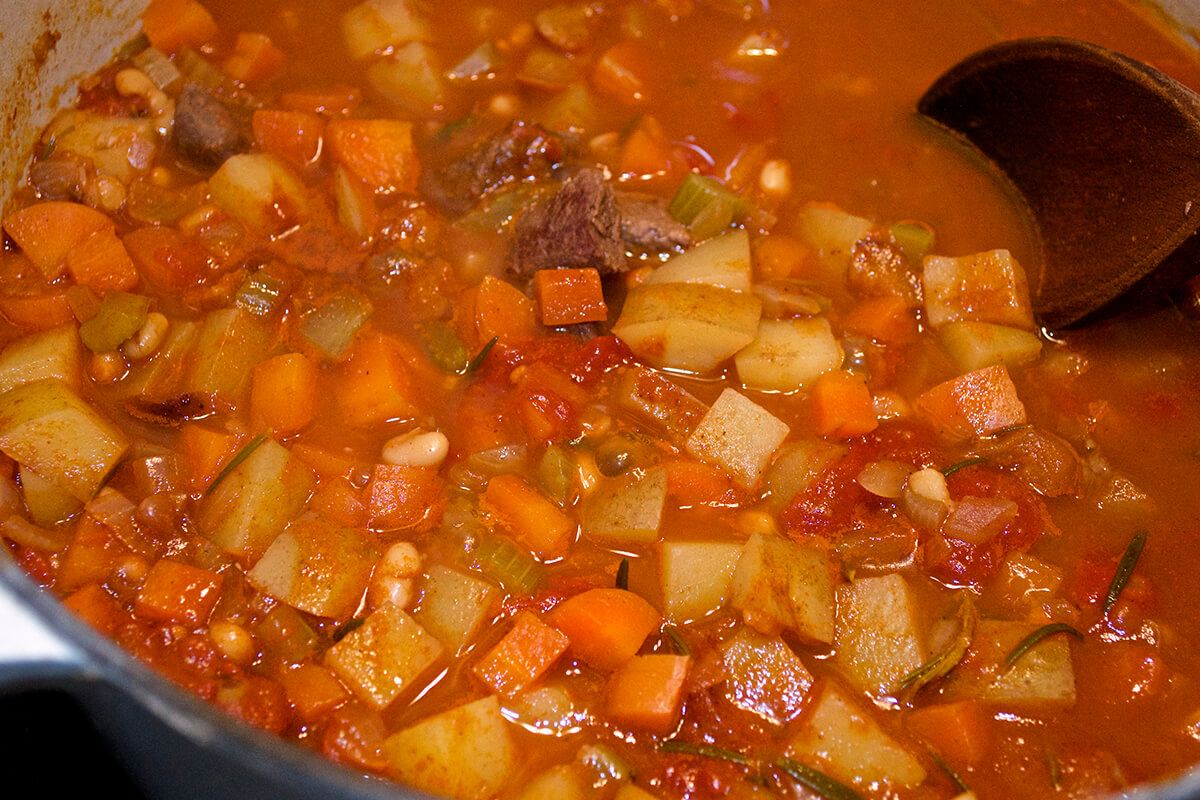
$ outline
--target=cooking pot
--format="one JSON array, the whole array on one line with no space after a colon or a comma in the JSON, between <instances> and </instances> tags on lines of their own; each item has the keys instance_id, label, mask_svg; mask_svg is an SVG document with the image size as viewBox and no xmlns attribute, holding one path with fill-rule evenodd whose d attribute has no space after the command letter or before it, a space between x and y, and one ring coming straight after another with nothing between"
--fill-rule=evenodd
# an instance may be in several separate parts
<instances>
[{"instance_id":1,"label":"cooking pot","mask_svg":"<svg viewBox=\"0 0 1200 800\"><path fill-rule=\"evenodd\" d=\"M379 800L428 796L361 776L334 765L300 747L254 731L178 689L74 617L53 598L38 589L0 547L0 696L51 691L74 699L122 768L148 798L338 799ZM118 45L134 36L145 0L109 0L101 12L97 0L45 0L41 3L0 2L0 106L6 110L0 122L0 204L28 165L28 147L58 105L70 100L66 89L110 58ZM1200 800L1200 766L1172 780L1141 787L1120 796L1142 800ZM1157 5L1186 33L1200 28L1200 0L1164 0ZM13 764L6 753L5 793L20 783L21 764ZM61 753L63 771L72 770L72 753Z\"/></svg>"}]
</instances>

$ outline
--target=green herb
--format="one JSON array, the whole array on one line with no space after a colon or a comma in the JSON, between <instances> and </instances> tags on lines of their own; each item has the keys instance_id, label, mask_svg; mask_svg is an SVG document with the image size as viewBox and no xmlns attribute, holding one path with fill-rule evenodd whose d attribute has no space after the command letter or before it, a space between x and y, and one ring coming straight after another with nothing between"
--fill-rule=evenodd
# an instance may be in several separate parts
<instances>
[{"instance_id":1,"label":"green herb","mask_svg":"<svg viewBox=\"0 0 1200 800\"><path fill-rule=\"evenodd\" d=\"M742 765L750 764L750 759L742 753L713 745L701 743L694 743L672 740L662 742L658 748L660 752L693 755L714 758Z\"/></svg>"},{"instance_id":2,"label":"green herb","mask_svg":"<svg viewBox=\"0 0 1200 800\"><path fill-rule=\"evenodd\" d=\"M690 173L673 196L668 205L668 213L675 219L686 226L696 240L706 239L719 233L728 227L735 219L744 215L751 208L748 202L734 193L713 177Z\"/></svg>"},{"instance_id":3,"label":"green herb","mask_svg":"<svg viewBox=\"0 0 1200 800\"><path fill-rule=\"evenodd\" d=\"M930 756L937 765L950 779L960 793L971 792L970 788L956 771L932 748L927 748Z\"/></svg>"},{"instance_id":4,"label":"green herb","mask_svg":"<svg viewBox=\"0 0 1200 800\"><path fill-rule=\"evenodd\" d=\"M938 653L909 673L901 680L897 687L898 692L907 689L933 674L952 652L952 648L946 648Z\"/></svg>"},{"instance_id":5,"label":"green herb","mask_svg":"<svg viewBox=\"0 0 1200 800\"><path fill-rule=\"evenodd\" d=\"M439 369L449 374L461 374L467 369L469 362L469 354L463 345L452 325L443 321L437 321L419 329L419 335L424 351Z\"/></svg>"},{"instance_id":6,"label":"green herb","mask_svg":"<svg viewBox=\"0 0 1200 800\"><path fill-rule=\"evenodd\" d=\"M922 257L933 250L935 235L931 229L919 223L903 222L891 225L889 230L896 242L910 259L919 262Z\"/></svg>"},{"instance_id":7,"label":"green herb","mask_svg":"<svg viewBox=\"0 0 1200 800\"><path fill-rule=\"evenodd\" d=\"M266 317L280 307L289 287L285 281L263 270L258 270L245 279L235 294L234 303L240 308L258 317Z\"/></svg>"},{"instance_id":8,"label":"green herb","mask_svg":"<svg viewBox=\"0 0 1200 800\"><path fill-rule=\"evenodd\" d=\"M615 581L615 587L619 589L628 590L629 586L629 578L630 562L628 557L624 557L620 562L618 568Z\"/></svg>"},{"instance_id":9,"label":"green herb","mask_svg":"<svg viewBox=\"0 0 1200 800\"><path fill-rule=\"evenodd\" d=\"M57 146L57 138L52 136L46 143L41 154L41 159L44 160L50 158Z\"/></svg>"},{"instance_id":10,"label":"green herb","mask_svg":"<svg viewBox=\"0 0 1200 800\"><path fill-rule=\"evenodd\" d=\"M677 655L689 656L691 652L690 648L684 640L678 630L673 626L666 626L663 631L664 635L670 642Z\"/></svg>"},{"instance_id":11,"label":"green herb","mask_svg":"<svg viewBox=\"0 0 1200 800\"><path fill-rule=\"evenodd\" d=\"M341 641L347 635L365 624L365 617L355 617L337 626L332 635L332 639L334 643Z\"/></svg>"},{"instance_id":12,"label":"green herb","mask_svg":"<svg viewBox=\"0 0 1200 800\"><path fill-rule=\"evenodd\" d=\"M947 467L942 470L942 474L947 477L962 469L984 463L986 463L986 459L982 457L977 456L968 458Z\"/></svg>"},{"instance_id":13,"label":"green herb","mask_svg":"<svg viewBox=\"0 0 1200 800\"><path fill-rule=\"evenodd\" d=\"M1047 637L1061 633L1067 633L1082 641L1084 635L1071 625L1064 623L1050 623L1035 630L1023 639L1006 657L1004 661L1005 670L1009 669L1029 651Z\"/></svg>"},{"instance_id":14,"label":"green herb","mask_svg":"<svg viewBox=\"0 0 1200 800\"><path fill-rule=\"evenodd\" d=\"M1117 570L1106 594L1103 605L1103 613L1108 614L1113 607L1129 580L1139 560L1146 541L1147 531L1139 531L1132 539L1126 549L1118 565Z\"/></svg>"},{"instance_id":15,"label":"green herb","mask_svg":"<svg viewBox=\"0 0 1200 800\"><path fill-rule=\"evenodd\" d=\"M482 537L471 554L482 571L508 589L531 596L537 589L543 578L541 567L531 556L504 537L492 535Z\"/></svg>"},{"instance_id":16,"label":"green herb","mask_svg":"<svg viewBox=\"0 0 1200 800\"><path fill-rule=\"evenodd\" d=\"M105 296L95 314L79 326L79 335L84 345L95 354L114 350L131 337L142 327L149 313L150 299L145 296L119 291L112 291Z\"/></svg>"},{"instance_id":17,"label":"green herb","mask_svg":"<svg viewBox=\"0 0 1200 800\"><path fill-rule=\"evenodd\" d=\"M472 359L466 369L466 373L472 373L480 369L485 358L498 341L498 336L493 336Z\"/></svg>"},{"instance_id":18,"label":"green herb","mask_svg":"<svg viewBox=\"0 0 1200 800\"><path fill-rule=\"evenodd\" d=\"M268 433L264 431L256 436L241 449L225 466L218 474L204 492L205 496L211 494L216 488L229 474L246 460L268 437Z\"/></svg>"},{"instance_id":19,"label":"green herb","mask_svg":"<svg viewBox=\"0 0 1200 800\"><path fill-rule=\"evenodd\" d=\"M809 790L829 800L863 800L862 796L851 788L815 769L789 758L780 758L773 763L780 770Z\"/></svg>"}]
</instances>

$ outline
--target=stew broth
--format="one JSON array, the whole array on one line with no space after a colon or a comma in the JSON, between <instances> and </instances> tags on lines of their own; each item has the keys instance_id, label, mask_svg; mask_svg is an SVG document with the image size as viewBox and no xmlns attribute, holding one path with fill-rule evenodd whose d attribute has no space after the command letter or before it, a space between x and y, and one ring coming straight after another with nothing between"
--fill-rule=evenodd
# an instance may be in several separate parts
<instances>
[{"instance_id":1,"label":"stew broth","mask_svg":"<svg viewBox=\"0 0 1200 800\"><path fill-rule=\"evenodd\" d=\"M1200 550L1189 540L1200 511L1200 365L1195 321L1171 303L1051 340L1033 326L1026 281L1037 282L1039 248L1018 205L978 159L915 117L915 100L938 74L971 52L1006 37L1067 34L1115 48L1200 89L1196 57L1146 10L1116 2L871 0L425 3L415 0L154 1L144 37L93 79L36 144L29 178L4 216L0 422L2 538L35 580L167 677L256 727L291 738L354 770L454 797L645 798L788 796L931 798L1091 797L1178 773L1200 759Z\"/></svg>"}]
</instances>

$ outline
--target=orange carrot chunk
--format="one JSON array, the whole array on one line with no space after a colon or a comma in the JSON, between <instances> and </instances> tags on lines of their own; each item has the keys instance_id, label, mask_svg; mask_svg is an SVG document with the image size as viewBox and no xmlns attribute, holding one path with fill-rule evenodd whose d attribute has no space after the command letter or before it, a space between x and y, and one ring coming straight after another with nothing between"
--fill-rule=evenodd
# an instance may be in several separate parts
<instances>
[{"instance_id":1,"label":"orange carrot chunk","mask_svg":"<svg viewBox=\"0 0 1200 800\"><path fill-rule=\"evenodd\" d=\"M836 438L849 438L867 433L875 429L878 424L870 393L864 378L856 373L844 370L834 370L822 374L812 385L810 396L812 401L814 424L818 434Z\"/></svg>"},{"instance_id":2,"label":"orange carrot chunk","mask_svg":"<svg viewBox=\"0 0 1200 800\"><path fill-rule=\"evenodd\" d=\"M608 314L599 273L595 268L540 269L535 275L534 286L543 325L555 326L607 320Z\"/></svg>"},{"instance_id":3,"label":"orange carrot chunk","mask_svg":"<svg viewBox=\"0 0 1200 800\"><path fill-rule=\"evenodd\" d=\"M334 119L327 124L328 142L332 156L348 170L378 193L386 194L415 192L419 174L419 164L414 147L411 123L385 119Z\"/></svg>"},{"instance_id":4,"label":"orange carrot chunk","mask_svg":"<svg viewBox=\"0 0 1200 800\"><path fill-rule=\"evenodd\" d=\"M610 717L618 723L660 734L671 732L678 720L690 661L688 656L665 654L648 654L634 657L625 662L611 677L606 688L605 707Z\"/></svg>"},{"instance_id":5,"label":"orange carrot chunk","mask_svg":"<svg viewBox=\"0 0 1200 800\"><path fill-rule=\"evenodd\" d=\"M153 46L169 54L184 46L198 48L213 41L219 33L219 28L209 12L196 0L152 0L142 15L142 29Z\"/></svg>"},{"instance_id":6,"label":"orange carrot chunk","mask_svg":"<svg viewBox=\"0 0 1200 800\"><path fill-rule=\"evenodd\" d=\"M580 659L600 669L614 669L635 656L645 640L661 623L661 614L642 597L630 591L616 588L595 588L569 598L551 610L548 621L569 637L571 651Z\"/></svg>"},{"instance_id":7,"label":"orange carrot chunk","mask_svg":"<svg viewBox=\"0 0 1200 800\"><path fill-rule=\"evenodd\" d=\"M285 353L273 357L256 365L252 377L251 402L251 417L263 427L282 435L287 435L300 431L313 419L318 388L318 371L313 362L302 353Z\"/></svg>"},{"instance_id":8,"label":"orange carrot chunk","mask_svg":"<svg viewBox=\"0 0 1200 800\"><path fill-rule=\"evenodd\" d=\"M135 613L150 619L167 622L178 622L196 625L207 621L220 596L221 577L215 572L168 559L162 559L152 566L135 600Z\"/></svg>"},{"instance_id":9,"label":"orange carrot chunk","mask_svg":"<svg viewBox=\"0 0 1200 800\"><path fill-rule=\"evenodd\" d=\"M953 766L975 767L981 764L990 746L989 725L992 717L974 699L929 706L911 711L906 717L906 723L910 730L929 743L940 756Z\"/></svg>"},{"instance_id":10,"label":"orange carrot chunk","mask_svg":"<svg viewBox=\"0 0 1200 800\"><path fill-rule=\"evenodd\" d=\"M1005 428L1025 423L1027 413L1005 366L995 365L971 372L934 386L916 399L916 408L928 417L946 433L962 437L989 435Z\"/></svg>"},{"instance_id":11,"label":"orange carrot chunk","mask_svg":"<svg viewBox=\"0 0 1200 800\"><path fill-rule=\"evenodd\" d=\"M557 629L547 624L531 611L523 611L514 619L513 626L501 639L474 667L475 674L495 692L511 697L527 688L550 668L566 650L569 644L567 637Z\"/></svg>"},{"instance_id":12,"label":"orange carrot chunk","mask_svg":"<svg viewBox=\"0 0 1200 800\"><path fill-rule=\"evenodd\" d=\"M51 201L26 207L6 216L2 224L5 231L37 267L47 280L56 279L66 268L66 261L69 253L98 231L115 227L112 220L102 213L83 204L64 201Z\"/></svg>"},{"instance_id":13,"label":"orange carrot chunk","mask_svg":"<svg viewBox=\"0 0 1200 800\"><path fill-rule=\"evenodd\" d=\"M557 558L565 555L578 528L573 519L519 476L512 474L502 474L494 477L488 482L483 499L486 507L493 513L518 541L542 558Z\"/></svg>"},{"instance_id":14,"label":"orange carrot chunk","mask_svg":"<svg viewBox=\"0 0 1200 800\"><path fill-rule=\"evenodd\" d=\"M264 33L239 32L235 41L233 54L223 62L222 69L226 74L241 82L250 83L261 81L271 76L284 63L285 55Z\"/></svg>"},{"instance_id":15,"label":"orange carrot chunk","mask_svg":"<svg viewBox=\"0 0 1200 800\"><path fill-rule=\"evenodd\" d=\"M394 530L412 529L439 518L442 505L443 481L436 469L421 467L386 465L376 465L367 488L367 516L369 528Z\"/></svg>"},{"instance_id":16,"label":"orange carrot chunk","mask_svg":"<svg viewBox=\"0 0 1200 800\"><path fill-rule=\"evenodd\" d=\"M303 168L315 164L320 156L323 142L325 123L322 117L312 111L260 109L254 112L251 122L255 141L262 150L280 157L297 167Z\"/></svg>"},{"instance_id":17,"label":"orange carrot chunk","mask_svg":"<svg viewBox=\"0 0 1200 800\"><path fill-rule=\"evenodd\" d=\"M76 284L90 287L98 294L103 295L110 291L125 291L134 288L138 282L138 271L126 248L111 226L98 230L71 250L66 259L66 268Z\"/></svg>"}]
</instances>

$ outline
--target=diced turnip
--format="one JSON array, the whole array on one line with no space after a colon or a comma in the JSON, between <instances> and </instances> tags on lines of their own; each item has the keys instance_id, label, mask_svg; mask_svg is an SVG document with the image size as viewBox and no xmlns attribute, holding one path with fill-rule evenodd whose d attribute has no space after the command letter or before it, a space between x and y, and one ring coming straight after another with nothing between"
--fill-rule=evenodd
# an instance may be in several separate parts
<instances>
[{"instance_id":1,"label":"diced turnip","mask_svg":"<svg viewBox=\"0 0 1200 800\"><path fill-rule=\"evenodd\" d=\"M752 294L702 284L671 283L636 286L629 292L613 331L634 353L653 366L703 374L710 372L754 339L761 314L761 302Z\"/></svg>"},{"instance_id":2,"label":"diced turnip","mask_svg":"<svg viewBox=\"0 0 1200 800\"><path fill-rule=\"evenodd\" d=\"M209 179L209 193L213 202L224 211L253 229L273 234L282 233L302 221L307 212L308 202L303 182L282 160L266 153L242 153L229 157Z\"/></svg>"},{"instance_id":3,"label":"diced turnip","mask_svg":"<svg viewBox=\"0 0 1200 800\"><path fill-rule=\"evenodd\" d=\"M376 710L385 708L416 683L420 677L438 661L445 649L438 640L405 612L388 602L367 617L363 623L330 647L325 656L325 664L364 702Z\"/></svg>"},{"instance_id":4,"label":"diced turnip","mask_svg":"<svg viewBox=\"0 0 1200 800\"><path fill-rule=\"evenodd\" d=\"M804 207L799 216L800 230L804 240L814 248L831 274L837 276L844 275L851 261L855 244L873 230L875 224L870 220L828 206L813 204Z\"/></svg>"},{"instance_id":5,"label":"diced turnip","mask_svg":"<svg viewBox=\"0 0 1200 800\"><path fill-rule=\"evenodd\" d=\"M722 607L728 600L732 578L743 547L741 543L704 540L668 540L661 545L660 564L665 617L672 622L685 622L702 618Z\"/></svg>"},{"instance_id":6,"label":"diced turnip","mask_svg":"<svg viewBox=\"0 0 1200 800\"><path fill-rule=\"evenodd\" d=\"M817 317L781 320L761 320L754 340L735 355L734 360L739 380L748 388L769 391L789 392L801 389L824 372L838 368L842 363L844 354L826 319Z\"/></svg>"},{"instance_id":7,"label":"diced turnip","mask_svg":"<svg viewBox=\"0 0 1200 800\"><path fill-rule=\"evenodd\" d=\"M639 419L655 426L675 444L682 444L686 437L707 411L708 406L667 377L651 369L638 367L623 371L613 399L618 407L636 415Z\"/></svg>"},{"instance_id":8,"label":"diced turnip","mask_svg":"<svg viewBox=\"0 0 1200 800\"><path fill-rule=\"evenodd\" d=\"M130 446L129 438L61 381L54 378L45 378L13 388L0 396L0 450L17 462L63 488L78 500L85 502L93 496Z\"/></svg>"},{"instance_id":9,"label":"diced turnip","mask_svg":"<svg viewBox=\"0 0 1200 800\"><path fill-rule=\"evenodd\" d=\"M837 631L835 644L838 652L837 658L846 674L859 686L879 697L894 695L906 677L926 661L928 654L915 597L905 578L898 574L884 576L863 578L841 586L837 592Z\"/></svg>"},{"instance_id":10,"label":"diced turnip","mask_svg":"<svg viewBox=\"0 0 1200 800\"><path fill-rule=\"evenodd\" d=\"M1003 497L979 497L967 495L963 497L954 505L941 527L942 534L949 538L975 545L981 545L1002 531L1009 522L1018 515L1018 507L1014 501Z\"/></svg>"},{"instance_id":11,"label":"diced turnip","mask_svg":"<svg viewBox=\"0 0 1200 800\"><path fill-rule=\"evenodd\" d=\"M744 627L721 646L726 675L725 695L737 706L777 725L782 725L792 720L803 708L806 697L814 682L813 677L800 659L781 638L764 635Z\"/></svg>"},{"instance_id":12,"label":"diced turnip","mask_svg":"<svg viewBox=\"0 0 1200 800\"><path fill-rule=\"evenodd\" d=\"M371 86L384 97L415 113L422 115L432 115L441 109L445 102L445 91L441 76L433 67L433 57L427 44L413 41L398 48L394 52L373 62L367 69L367 78Z\"/></svg>"},{"instance_id":13,"label":"diced turnip","mask_svg":"<svg viewBox=\"0 0 1200 800\"><path fill-rule=\"evenodd\" d=\"M413 616L452 653L458 653L483 623L498 592L496 585L478 575L441 565L434 565L429 570L424 584L420 605Z\"/></svg>"},{"instance_id":14,"label":"diced turnip","mask_svg":"<svg viewBox=\"0 0 1200 800\"><path fill-rule=\"evenodd\" d=\"M426 21L410 0L365 0L344 13L341 22L343 36L350 54L353 58L361 60L408 42L415 41L426 42L430 40L430 32Z\"/></svg>"},{"instance_id":15,"label":"diced turnip","mask_svg":"<svg viewBox=\"0 0 1200 800\"><path fill-rule=\"evenodd\" d=\"M492 796L507 784L517 767L519 751L495 696L488 696L427 718L390 736L383 745L389 773L398 780L417 789L461 800L480 800Z\"/></svg>"},{"instance_id":16,"label":"diced turnip","mask_svg":"<svg viewBox=\"0 0 1200 800\"><path fill-rule=\"evenodd\" d=\"M288 524L300 514L315 483L315 478L309 469L280 444L269 438L259 445L202 499L196 521L200 529L215 544L227 553L245 562L254 563Z\"/></svg>"},{"instance_id":17,"label":"diced turnip","mask_svg":"<svg viewBox=\"0 0 1200 800\"><path fill-rule=\"evenodd\" d=\"M26 383L45 378L56 378L72 389L78 388L83 380L82 349L77 326L73 323L69 323L24 336L9 343L0 354L0 393Z\"/></svg>"},{"instance_id":18,"label":"diced turnip","mask_svg":"<svg viewBox=\"0 0 1200 800\"><path fill-rule=\"evenodd\" d=\"M587 500L581 516L582 531L586 537L607 541L627 541L649 543L657 540L666 499L667 485L666 469L655 468L631 481L615 481L600 488L598 492Z\"/></svg>"},{"instance_id":19,"label":"diced turnip","mask_svg":"<svg viewBox=\"0 0 1200 800\"><path fill-rule=\"evenodd\" d=\"M985 322L967 321L946 322L936 330L939 342L953 364L963 373L998 364L1015 366L1035 361L1041 352L1042 342L1033 332L1014 327Z\"/></svg>"},{"instance_id":20,"label":"diced turnip","mask_svg":"<svg viewBox=\"0 0 1200 800\"><path fill-rule=\"evenodd\" d=\"M315 515L306 515L291 523L272 543L247 575L249 582L259 590L291 606L314 615L338 619L348 618L359 605L379 555L378 549L358 530L334 525Z\"/></svg>"},{"instance_id":21,"label":"diced turnip","mask_svg":"<svg viewBox=\"0 0 1200 800\"><path fill-rule=\"evenodd\" d=\"M687 283L698 283L743 292L749 291L751 287L751 258L748 233L743 229L735 229L706 241L699 245L671 258L648 275L644 280L644 284Z\"/></svg>"},{"instance_id":22,"label":"diced turnip","mask_svg":"<svg viewBox=\"0 0 1200 800\"><path fill-rule=\"evenodd\" d=\"M723 468L742 486L752 488L757 484L773 455L786 438L790 430L786 424L766 410L733 389L726 388L716 400L688 438L685 445L687 451L698 458Z\"/></svg>"},{"instance_id":23,"label":"diced turnip","mask_svg":"<svg viewBox=\"0 0 1200 800\"><path fill-rule=\"evenodd\" d=\"M806 641L830 645L834 640L835 616L834 612L835 596L831 564L826 552L816 547L792 541L779 535L755 532L744 545L730 587L730 605L741 612L747 623L760 632L774 634L786 629L793 631Z\"/></svg>"},{"instance_id":24,"label":"diced turnip","mask_svg":"<svg viewBox=\"0 0 1200 800\"><path fill-rule=\"evenodd\" d=\"M585 800L586 796L584 788L583 779L575 765L559 764L544 770L527 783L517 796L517 800Z\"/></svg>"},{"instance_id":25,"label":"diced turnip","mask_svg":"<svg viewBox=\"0 0 1200 800\"><path fill-rule=\"evenodd\" d=\"M1027 330L1034 330L1034 322L1027 280L1023 268L1008 250L993 250L960 257L926 256L923 263L923 287L927 318L936 327L953 321L970 321L992 323Z\"/></svg>"},{"instance_id":26,"label":"diced turnip","mask_svg":"<svg viewBox=\"0 0 1200 800\"><path fill-rule=\"evenodd\" d=\"M818 768L822 767L833 777L847 784L861 786L880 783L896 786L915 786L925 779L926 771L912 753L885 732L874 717L874 712L857 704L847 692L829 680L824 683L809 715L802 721L798 730L788 743L788 756Z\"/></svg>"}]
</instances>

